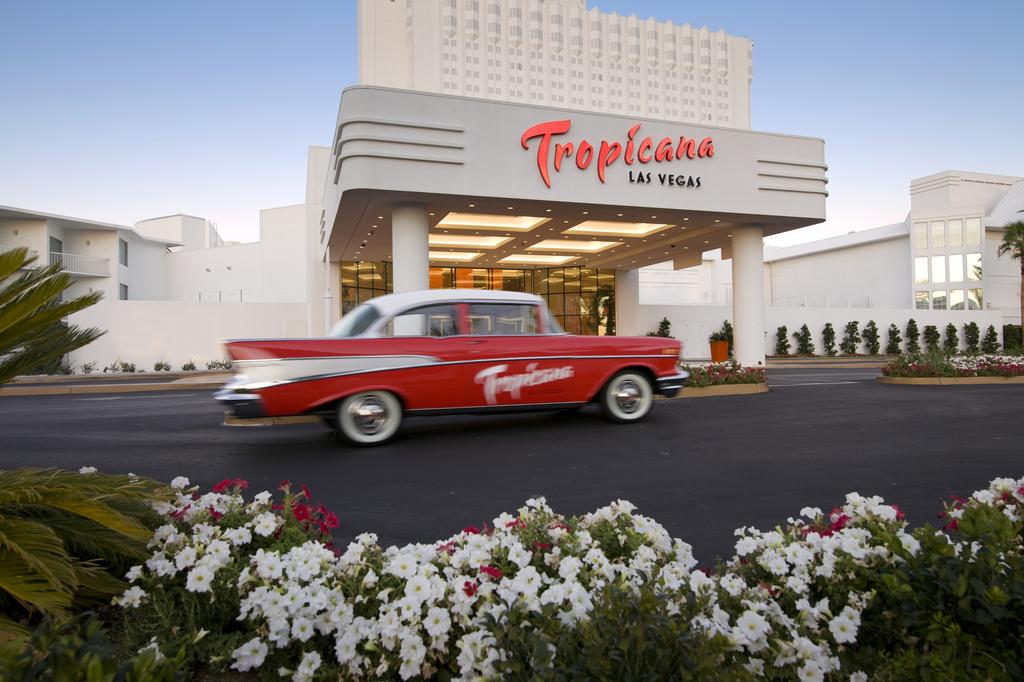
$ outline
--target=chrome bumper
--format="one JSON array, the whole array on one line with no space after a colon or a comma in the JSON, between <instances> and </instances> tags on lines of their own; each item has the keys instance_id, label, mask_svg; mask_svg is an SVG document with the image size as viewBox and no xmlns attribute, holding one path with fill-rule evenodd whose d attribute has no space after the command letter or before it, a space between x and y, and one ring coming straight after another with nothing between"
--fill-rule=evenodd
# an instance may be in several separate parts
<instances>
[{"instance_id":1,"label":"chrome bumper","mask_svg":"<svg viewBox=\"0 0 1024 682\"><path fill-rule=\"evenodd\" d=\"M681 371L674 375L666 377L659 377L656 381L656 388L658 393L667 398L675 397L683 387L690 377L689 372Z\"/></svg>"},{"instance_id":2,"label":"chrome bumper","mask_svg":"<svg viewBox=\"0 0 1024 682\"><path fill-rule=\"evenodd\" d=\"M260 418L265 416L262 400L259 394L249 392L243 387L248 381L246 377L239 375L233 378L220 389L214 393L213 398L224 406L233 416L241 418Z\"/></svg>"}]
</instances>

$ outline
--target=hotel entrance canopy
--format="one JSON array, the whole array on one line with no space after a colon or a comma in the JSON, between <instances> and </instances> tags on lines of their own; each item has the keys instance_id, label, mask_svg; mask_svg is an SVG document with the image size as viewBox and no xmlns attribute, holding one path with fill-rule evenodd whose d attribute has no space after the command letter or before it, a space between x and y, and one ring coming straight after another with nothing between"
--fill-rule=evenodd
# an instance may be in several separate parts
<instances>
[{"instance_id":1,"label":"hotel entrance canopy","mask_svg":"<svg viewBox=\"0 0 1024 682\"><path fill-rule=\"evenodd\" d=\"M468 263L481 267L502 267L513 256L517 267L552 264L552 259L528 259L530 255L572 256L574 265L627 269L672 259L679 268L699 263L701 252L722 248L728 256L732 226L757 226L768 236L825 220L826 168L822 139L712 127L356 85L343 91L325 192L320 248L328 250L330 260L384 260L392 256L391 207L409 202L427 209L432 255L444 253L477 254L470 260L432 260L434 264ZM582 247L549 249L553 239ZM597 250L579 242L620 243ZM462 240L458 237L487 236L489 240Z\"/></svg>"},{"instance_id":2,"label":"hotel entrance canopy","mask_svg":"<svg viewBox=\"0 0 1024 682\"><path fill-rule=\"evenodd\" d=\"M393 261L394 291L429 288L428 267L460 264L471 267L521 268L569 265L612 269L625 274L645 265L671 260L677 269L700 264L704 252L718 249L733 260L733 294L737 357L747 365L763 361L762 237L822 222L827 198L823 140L818 139L366 86L354 86L342 93L325 190L319 238L320 256L332 263L344 260ZM620 311L626 301L620 290L617 301Z\"/></svg>"}]
</instances>

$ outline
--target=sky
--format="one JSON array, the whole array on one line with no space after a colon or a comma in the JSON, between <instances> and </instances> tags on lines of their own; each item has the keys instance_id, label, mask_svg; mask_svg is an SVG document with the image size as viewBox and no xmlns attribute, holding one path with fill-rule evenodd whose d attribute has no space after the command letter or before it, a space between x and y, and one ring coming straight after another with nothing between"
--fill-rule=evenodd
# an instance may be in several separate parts
<instances>
[{"instance_id":1,"label":"sky","mask_svg":"<svg viewBox=\"0 0 1024 682\"><path fill-rule=\"evenodd\" d=\"M258 239L258 209L303 202L307 146L329 145L341 90L358 80L355 0L154 2L0 0L0 204L122 224L174 213L196 214L214 220L225 239L247 241ZM754 1L590 0L598 9L724 30L753 39L752 128L825 138L830 181L826 223L772 238L772 244L791 244L901 221L909 209L908 183L914 178L950 169L1024 176L1024 51L1019 47L1024 10L1022 1L774 2Z\"/></svg>"}]
</instances>

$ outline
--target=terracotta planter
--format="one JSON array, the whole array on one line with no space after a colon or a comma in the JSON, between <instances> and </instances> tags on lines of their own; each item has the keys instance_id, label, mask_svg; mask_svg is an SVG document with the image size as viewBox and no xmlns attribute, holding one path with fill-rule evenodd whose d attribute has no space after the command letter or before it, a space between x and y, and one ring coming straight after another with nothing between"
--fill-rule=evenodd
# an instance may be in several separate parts
<instances>
[{"instance_id":1,"label":"terracotta planter","mask_svg":"<svg viewBox=\"0 0 1024 682\"><path fill-rule=\"evenodd\" d=\"M713 362L722 362L728 360L728 341L710 341L711 358Z\"/></svg>"}]
</instances>

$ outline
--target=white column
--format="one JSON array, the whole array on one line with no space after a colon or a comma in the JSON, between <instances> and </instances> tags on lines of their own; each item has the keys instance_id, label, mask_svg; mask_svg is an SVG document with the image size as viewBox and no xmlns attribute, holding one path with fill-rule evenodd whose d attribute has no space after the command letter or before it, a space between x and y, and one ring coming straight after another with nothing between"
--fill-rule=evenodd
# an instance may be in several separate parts
<instances>
[{"instance_id":1,"label":"white column","mask_svg":"<svg viewBox=\"0 0 1024 682\"><path fill-rule=\"evenodd\" d=\"M429 289L428 218L426 209L416 204L395 204L392 213L392 241L393 289L394 293Z\"/></svg>"},{"instance_id":2,"label":"white column","mask_svg":"<svg viewBox=\"0 0 1024 682\"><path fill-rule=\"evenodd\" d=\"M333 312L334 308L333 289L331 285L331 271L329 254L324 257L324 274L325 280L324 284L323 305L323 336L327 336L330 332L334 322Z\"/></svg>"},{"instance_id":3,"label":"white column","mask_svg":"<svg viewBox=\"0 0 1024 682\"><path fill-rule=\"evenodd\" d=\"M732 243L733 320L734 332L734 359L743 366L763 366L765 361L763 275L763 230L758 227L733 227Z\"/></svg>"},{"instance_id":4,"label":"white column","mask_svg":"<svg viewBox=\"0 0 1024 682\"><path fill-rule=\"evenodd\" d=\"M637 336L642 334L639 328L639 269L623 270L615 270L615 290L616 336Z\"/></svg>"}]
</instances>

